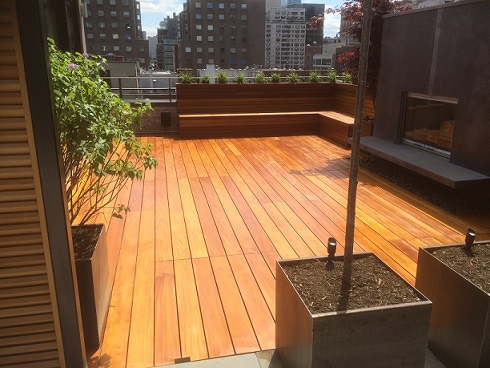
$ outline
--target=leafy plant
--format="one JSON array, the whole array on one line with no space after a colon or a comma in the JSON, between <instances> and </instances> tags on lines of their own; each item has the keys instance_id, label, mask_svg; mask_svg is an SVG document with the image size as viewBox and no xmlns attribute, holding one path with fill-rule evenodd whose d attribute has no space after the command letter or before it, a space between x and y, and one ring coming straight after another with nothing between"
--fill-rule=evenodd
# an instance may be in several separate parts
<instances>
[{"instance_id":1,"label":"leafy plant","mask_svg":"<svg viewBox=\"0 0 490 368\"><path fill-rule=\"evenodd\" d=\"M235 78L236 83L243 84L245 81L245 75L242 73L240 73L236 75Z\"/></svg>"},{"instance_id":2,"label":"leafy plant","mask_svg":"<svg viewBox=\"0 0 490 368\"><path fill-rule=\"evenodd\" d=\"M115 203L117 196L130 180L141 179L145 170L156 167L157 163L151 152L151 146L142 143L135 137L135 130L139 128L142 115L151 107L147 105L139 104L132 106L113 93L101 77L106 61L102 57L76 53L62 52L56 47L54 40L49 39L49 50L55 113L58 121L62 159L64 166L69 219L73 223L84 224L99 214L103 208L112 207L114 216L121 217L122 213L130 209L124 205Z\"/></svg>"},{"instance_id":3,"label":"leafy plant","mask_svg":"<svg viewBox=\"0 0 490 368\"><path fill-rule=\"evenodd\" d=\"M216 73L216 77L215 77L217 82L223 84L229 83L228 82L228 80L229 78L226 72L222 70L221 70Z\"/></svg>"},{"instance_id":4,"label":"leafy plant","mask_svg":"<svg viewBox=\"0 0 490 368\"><path fill-rule=\"evenodd\" d=\"M179 82L188 84L193 82L194 78L191 72L185 71L180 73L179 72L178 78L179 76Z\"/></svg>"},{"instance_id":5,"label":"leafy plant","mask_svg":"<svg viewBox=\"0 0 490 368\"><path fill-rule=\"evenodd\" d=\"M335 71L332 71L327 74L327 80L332 83L336 83L336 81L337 75Z\"/></svg>"},{"instance_id":6,"label":"leafy plant","mask_svg":"<svg viewBox=\"0 0 490 368\"><path fill-rule=\"evenodd\" d=\"M318 72L315 71L311 71L309 75L309 81L313 83L317 83L320 82L322 77L321 76Z\"/></svg>"},{"instance_id":7,"label":"leafy plant","mask_svg":"<svg viewBox=\"0 0 490 368\"><path fill-rule=\"evenodd\" d=\"M300 78L298 74L295 72L291 72L287 77L287 81L290 83L296 83L300 82Z\"/></svg>"},{"instance_id":8,"label":"leafy plant","mask_svg":"<svg viewBox=\"0 0 490 368\"><path fill-rule=\"evenodd\" d=\"M264 73L262 72L260 72L256 74L254 79L256 83L266 83L267 79Z\"/></svg>"},{"instance_id":9,"label":"leafy plant","mask_svg":"<svg viewBox=\"0 0 490 368\"><path fill-rule=\"evenodd\" d=\"M281 79L281 75L278 73L272 73L270 77L271 82L274 83L279 83Z\"/></svg>"},{"instance_id":10,"label":"leafy plant","mask_svg":"<svg viewBox=\"0 0 490 368\"><path fill-rule=\"evenodd\" d=\"M201 75L200 82L201 83L206 84L210 83L210 76L206 74L202 76Z\"/></svg>"}]
</instances>

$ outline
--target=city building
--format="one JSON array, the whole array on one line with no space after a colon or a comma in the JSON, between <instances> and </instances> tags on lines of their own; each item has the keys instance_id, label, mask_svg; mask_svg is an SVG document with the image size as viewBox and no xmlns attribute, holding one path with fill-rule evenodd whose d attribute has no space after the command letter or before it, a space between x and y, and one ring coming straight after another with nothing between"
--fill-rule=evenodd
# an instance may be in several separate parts
<instances>
[{"instance_id":1,"label":"city building","mask_svg":"<svg viewBox=\"0 0 490 368\"><path fill-rule=\"evenodd\" d=\"M187 0L184 4L184 10L180 14L180 27L179 68L204 69L209 63L224 68L242 69L256 65L264 65L264 33L265 1L247 0L228 1L220 0L209 0L205 1Z\"/></svg>"},{"instance_id":2,"label":"city building","mask_svg":"<svg viewBox=\"0 0 490 368\"><path fill-rule=\"evenodd\" d=\"M268 9L266 14L265 29L265 68L294 69L304 69L305 63L306 30L305 13L305 8L300 8L274 7Z\"/></svg>"},{"instance_id":3,"label":"city building","mask_svg":"<svg viewBox=\"0 0 490 368\"><path fill-rule=\"evenodd\" d=\"M160 23L160 27L157 30L157 39L156 56L158 69L162 69L172 71L176 71L176 64L179 24L179 17L174 13L172 18L169 16Z\"/></svg>"},{"instance_id":4,"label":"city building","mask_svg":"<svg viewBox=\"0 0 490 368\"><path fill-rule=\"evenodd\" d=\"M148 66L149 62L149 50L148 41L144 40L141 24L140 2L133 0L84 0L86 11L84 22L85 37L87 50L88 53L101 55L112 61L136 61L142 66Z\"/></svg>"},{"instance_id":5,"label":"city building","mask_svg":"<svg viewBox=\"0 0 490 368\"><path fill-rule=\"evenodd\" d=\"M330 70L335 68L338 51L342 46L341 41L339 37L325 37L323 43L323 47L320 53L315 54L313 57L313 70Z\"/></svg>"},{"instance_id":6,"label":"city building","mask_svg":"<svg viewBox=\"0 0 490 368\"><path fill-rule=\"evenodd\" d=\"M305 9L305 23L307 24L306 31L306 44L311 46L315 44L321 46L323 42L324 22L322 21L318 22L316 28L310 28L309 26L311 19L315 16L323 16L325 11L325 4L310 4L298 2L296 3L288 4L288 8L301 8Z\"/></svg>"}]
</instances>

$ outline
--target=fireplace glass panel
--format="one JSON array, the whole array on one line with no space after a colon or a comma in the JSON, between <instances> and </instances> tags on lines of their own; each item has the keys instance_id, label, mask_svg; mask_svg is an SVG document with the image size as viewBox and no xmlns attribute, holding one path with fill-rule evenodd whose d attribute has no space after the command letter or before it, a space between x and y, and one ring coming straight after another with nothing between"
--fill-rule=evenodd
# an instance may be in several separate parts
<instances>
[{"instance_id":1,"label":"fireplace glass panel","mask_svg":"<svg viewBox=\"0 0 490 368\"><path fill-rule=\"evenodd\" d=\"M456 112L457 104L455 100L441 98L427 97L419 95L413 95L409 94L407 98L404 125L404 143L411 144L424 149L434 151L443 155L448 156L450 152L453 138L454 124L454 119Z\"/></svg>"}]
</instances>

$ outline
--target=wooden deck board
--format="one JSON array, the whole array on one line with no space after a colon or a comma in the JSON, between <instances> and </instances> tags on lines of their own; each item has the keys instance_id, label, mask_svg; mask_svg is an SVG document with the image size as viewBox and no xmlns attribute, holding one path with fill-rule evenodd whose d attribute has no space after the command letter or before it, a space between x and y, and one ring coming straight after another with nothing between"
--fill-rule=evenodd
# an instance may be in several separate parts
<instances>
[{"instance_id":1,"label":"wooden deck board","mask_svg":"<svg viewBox=\"0 0 490 368\"><path fill-rule=\"evenodd\" d=\"M158 137L143 138L152 144L159 166L121 192L115 203L127 203L132 210L122 220L108 217L108 212L101 217L108 225L111 275L115 280L102 348L90 362L90 367L143 367L172 364L179 358L201 359L274 348L275 282L275 264L278 259L325 254L327 237L334 236L339 244L338 253L343 253L350 154L348 150L315 136L293 136L288 137L181 140ZM361 168L358 188L355 251L372 251L409 282L414 283L417 253L419 246L462 242L467 227L474 227L479 234L490 234L490 214L453 215L429 203Z\"/></svg>"}]
</instances>

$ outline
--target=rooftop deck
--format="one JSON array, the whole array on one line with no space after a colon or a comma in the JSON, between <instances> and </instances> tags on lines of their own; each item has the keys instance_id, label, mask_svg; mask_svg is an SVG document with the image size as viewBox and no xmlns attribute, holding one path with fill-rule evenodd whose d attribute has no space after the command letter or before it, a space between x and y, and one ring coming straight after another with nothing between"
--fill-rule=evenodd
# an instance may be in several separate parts
<instances>
[{"instance_id":1,"label":"rooftop deck","mask_svg":"<svg viewBox=\"0 0 490 368\"><path fill-rule=\"evenodd\" d=\"M322 255L326 255L326 240L333 235L343 250L349 165L348 151L316 136L293 136L289 137L180 140L169 138L141 138L153 145L159 166L121 194L118 203L128 203L131 210L123 220L107 217L111 273L114 278L114 286L104 339L100 352L93 357L90 367L148 367L175 363L176 359L189 357L192 361L274 348L275 263L278 259ZM468 226L474 227L481 238L490 238L490 214L452 215L361 169L358 189L355 251L373 251L413 285L416 268L418 246L461 242Z\"/></svg>"}]
</instances>

